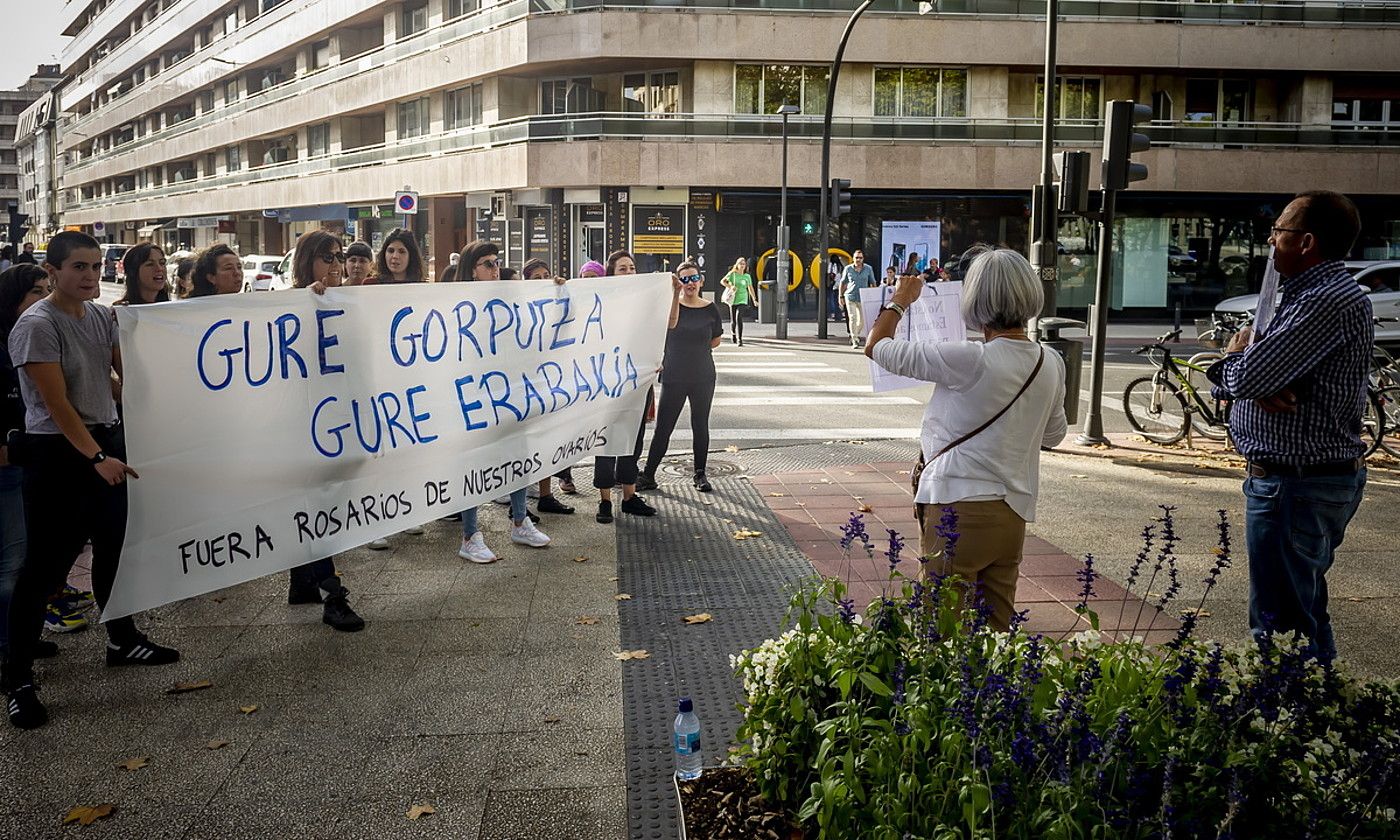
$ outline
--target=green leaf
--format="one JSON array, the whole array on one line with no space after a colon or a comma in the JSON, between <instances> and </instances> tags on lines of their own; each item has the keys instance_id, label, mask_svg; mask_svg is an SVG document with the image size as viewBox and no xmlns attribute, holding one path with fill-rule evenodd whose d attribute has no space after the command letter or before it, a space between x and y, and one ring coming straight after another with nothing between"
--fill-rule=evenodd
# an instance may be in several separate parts
<instances>
[{"instance_id":1,"label":"green leaf","mask_svg":"<svg viewBox=\"0 0 1400 840\"><path fill-rule=\"evenodd\" d=\"M855 672L848 670L844 670L837 675L837 683L842 700L848 699L856 677Z\"/></svg>"},{"instance_id":2,"label":"green leaf","mask_svg":"<svg viewBox=\"0 0 1400 840\"><path fill-rule=\"evenodd\" d=\"M791 699L789 706L789 712L793 718L800 719L805 718L806 712L806 705L801 696L795 694Z\"/></svg>"},{"instance_id":3,"label":"green leaf","mask_svg":"<svg viewBox=\"0 0 1400 840\"><path fill-rule=\"evenodd\" d=\"M877 676L868 672L860 672L859 677L862 684L869 690L875 694L882 697L887 697L892 696L892 689Z\"/></svg>"}]
</instances>

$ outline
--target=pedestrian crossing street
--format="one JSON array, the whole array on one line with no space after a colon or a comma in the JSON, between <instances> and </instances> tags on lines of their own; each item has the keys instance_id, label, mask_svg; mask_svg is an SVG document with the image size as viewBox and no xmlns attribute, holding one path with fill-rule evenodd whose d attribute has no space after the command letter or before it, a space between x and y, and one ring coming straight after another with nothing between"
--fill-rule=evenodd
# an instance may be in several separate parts
<instances>
[{"instance_id":1,"label":"pedestrian crossing street","mask_svg":"<svg viewBox=\"0 0 1400 840\"><path fill-rule=\"evenodd\" d=\"M712 452L735 444L743 447L837 440L916 439L927 394L926 388L876 394L871 389L866 359L860 353L831 345L818 349L778 349L763 346L739 348L726 343L713 352L718 379L710 426ZM693 439L688 414L684 412L671 439L683 448Z\"/></svg>"}]
</instances>

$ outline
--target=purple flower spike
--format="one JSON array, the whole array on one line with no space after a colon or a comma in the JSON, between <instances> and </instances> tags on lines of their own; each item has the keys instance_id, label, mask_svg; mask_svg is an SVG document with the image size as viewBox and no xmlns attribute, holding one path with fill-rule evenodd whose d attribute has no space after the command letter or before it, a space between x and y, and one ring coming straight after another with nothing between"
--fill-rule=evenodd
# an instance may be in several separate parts
<instances>
[{"instance_id":1,"label":"purple flower spike","mask_svg":"<svg viewBox=\"0 0 1400 840\"><path fill-rule=\"evenodd\" d=\"M888 537L888 547L886 555L891 573L894 572L900 561L902 552L905 546L905 542L901 537L898 532L892 529L887 529Z\"/></svg>"}]
</instances>

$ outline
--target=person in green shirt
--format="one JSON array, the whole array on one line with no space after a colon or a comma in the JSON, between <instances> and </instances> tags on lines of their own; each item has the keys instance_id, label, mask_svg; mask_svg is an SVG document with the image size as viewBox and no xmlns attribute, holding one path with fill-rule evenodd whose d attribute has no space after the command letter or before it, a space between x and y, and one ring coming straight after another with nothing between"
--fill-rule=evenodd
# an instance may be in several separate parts
<instances>
[{"instance_id":1,"label":"person in green shirt","mask_svg":"<svg viewBox=\"0 0 1400 840\"><path fill-rule=\"evenodd\" d=\"M741 257L736 260L729 273L720 281L726 289L722 297L729 307L731 326L731 342L743 346L743 327L745 310L753 304L754 288L753 278L748 273L747 259Z\"/></svg>"}]
</instances>

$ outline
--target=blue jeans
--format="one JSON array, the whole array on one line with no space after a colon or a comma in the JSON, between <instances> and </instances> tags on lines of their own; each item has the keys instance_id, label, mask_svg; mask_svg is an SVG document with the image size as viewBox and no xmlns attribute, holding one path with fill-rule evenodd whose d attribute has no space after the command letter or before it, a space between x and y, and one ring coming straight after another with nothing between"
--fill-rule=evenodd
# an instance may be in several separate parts
<instances>
[{"instance_id":1,"label":"blue jeans","mask_svg":"<svg viewBox=\"0 0 1400 840\"><path fill-rule=\"evenodd\" d=\"M1246 497L1246 535L1250 574L1249 616L1251 631L1257 640L1267 632L1297 632L1309 638L1311 652L1320 659L1330 660L1337 654L1328 609L1328 591L1325 577L1362 498L1367 473L1364 468L1352 475L1305 478L1277 477L1246 479L1243 490Z\"/></svg>"},{"instance_id":2,"label":"blue jeans","mask_svg":"<svg viewBox=\"0 0 1400 840\"><path fill-rule=\"evenodd\" d=\"M527 515L527 488L522 488L510 494L510 514L513 524L523 523ZM478 530L478 509L474 507L462 511L462 522L464 539L470 539Z\"/></svg>"},{"instance_id":3,"label":"blue jeans","mask_svg":"<svg viewBox=\"0 0 1400 840\"><path fill-rule=\"evenodd\" d=\"M7 624L7 614L15 584L25 558L26 534L22 488L22 473L20 467L4 466L0 468L0 651L4 650L8 641Z\"/></svg>"}]
</instances>

